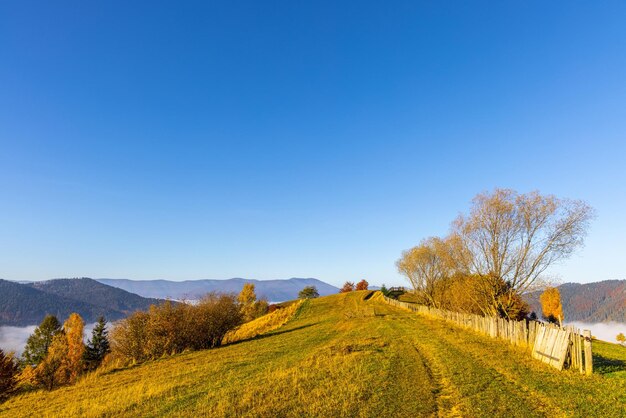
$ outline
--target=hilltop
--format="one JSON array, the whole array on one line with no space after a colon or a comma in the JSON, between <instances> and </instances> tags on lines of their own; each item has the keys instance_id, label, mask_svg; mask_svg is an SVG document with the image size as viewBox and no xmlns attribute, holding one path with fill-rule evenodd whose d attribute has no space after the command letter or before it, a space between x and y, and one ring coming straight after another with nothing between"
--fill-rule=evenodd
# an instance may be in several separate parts
<instances>
[{"instance_id":1,"label":"hilltop","mask_svg":"<svg viewBox=\"0 0 626 418\"><path fill-rule=\"evenodd\" d=\"M591 323L612 321L626 323L626 280L607 280L598 282L584 284L574 283L566 283L558 286L561 296L564 314L566 321L579 321ZM539 301L540 292L533 292L524 297L530 305L532 310L541 316L541 305Z\"/></svg>"},{"instance_id":2,"label":"hilltop","mask_svg":"<svg viewBox=\"0 0 626 418\"><path fill-rule=\"evenodd\" d=\"M523 350L459 328L442 321L418 315L386 304L377 293L363 291L329 296L304 302L286 325L252 339L210 350L182 354L130 367L87 376L76 385L52 391L25 394L0 405L0 416L223 416L341 416L345 417L414 416L497 416L518 417L553 416L626 416L626 349L610 344L594 343L597 354L598 374L588 377L572 372L560 372L533 359Z\"/></svg>"},{"instance_id":3,"label":"hilltop","mask_svg":"<svg viewBox=\"0 0 626 418\"><path fill-rule=\"evenodd\" d=\"M120 319L135 311L148 309L150 305L162 302L162 300L142 297L123 290L103 284L88 278L78 279L57 279L39 282L20 283L0 280L0 325L22 326L39 324L46 314L52 314L63 320L73 312L80 314L86 322L95 322L100 315L104 315L109 321Z\"/></svg>"},{"instance_id":4,"label":"hilltop","mask_svg":"<svg viewBox=\"0 0 626 418\"><path fill-rule=\"evenodd\" d=\"M259 297L276 302L296 299L300 291L307 286L315 286L322 297L339 292L338 288L317 279L309 278L298 278L267 280L254 280L238 278L221 280L212 279L177 281L161 280L97 279L104 284L120 288L145 297L174 299L179 300L190 300L197 299L209 292L238 293L246 282L254 284L256 293Z\"/></svg>"}]
</instances>

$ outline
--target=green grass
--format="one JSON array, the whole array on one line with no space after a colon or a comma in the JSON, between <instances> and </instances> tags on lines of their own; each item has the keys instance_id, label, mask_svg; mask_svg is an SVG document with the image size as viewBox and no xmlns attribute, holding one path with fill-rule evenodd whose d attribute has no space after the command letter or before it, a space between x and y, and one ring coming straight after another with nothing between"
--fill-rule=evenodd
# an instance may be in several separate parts
<instances>
[{"instance_id":1,"label":"green grass","mask_svg":"<svg viewBox=\"0 0 626 418\"><path fill-rule=\"evenodd\" d=\"M141 416L290 417L313 416L375 417L398 416L536 417L544 416L617 417L626 416L626 378L620 365L598 365L599 374L587 378L572 372L560 372L530 358L527 352L435 319L424 317L387 305L376 296L364 301L369 292L352 292L306 301L286 325L254 339L206 351L182 354L137 366L86 377L76 385L54 391L25 394L0 405L0 416ZM623 359L625 349L597 343L598 355L613 362Z\"/></svg>"},{"instance_id":2,"label":"green grass","mask_svg":"<svg viewBox=\"0 0 626 418\"><path fill-rule=\"evenodd\" d=\"M594 340L592 344L594 369L594 373L599 373L611 378L626 379L626 347L622 345Z\"/></svg>"}]
</instances>

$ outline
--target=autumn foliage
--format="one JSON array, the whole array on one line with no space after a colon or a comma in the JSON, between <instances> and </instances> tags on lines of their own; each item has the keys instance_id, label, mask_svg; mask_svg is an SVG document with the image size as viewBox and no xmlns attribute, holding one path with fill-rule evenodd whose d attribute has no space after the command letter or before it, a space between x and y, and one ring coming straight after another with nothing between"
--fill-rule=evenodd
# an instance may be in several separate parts
<instances>
[{"instance_id":1,"label":"autumn foliage","mask_svg":"<svg viewBox=\"0 0 626 418\"><path fill-rule=\"evenodd\" d=\"M369 283L364 279L357 283L356 288L357 291L362 290L368 290Z\"/></svg>"},{"instance_id":2,"label":"autumn foliage","mask_svg":"<svg viewBox=\"0 0 626 418\"><path fill-rule=\"evenodd\" d=\"M188 304L167 302L159 306L153 305L148 312L136 312L118 323L111 332L111 347L112 353L115 357L123 360L139 362L185 351L209 348L219 346L227 332L239 325L243 322L244 313L235 295L210 293L194 305Z\"/></svg>"},{"instance_id":3,"label":"autumn foliage","mask_svg":"<svg viewBox=\"0 0 626 418\"><path fill-rule=\"evenodd\" d=\"M18 368L17 363L12 354L5 354L3 350L0 349L0 402L10 395L14 389L17 383Z\"/></svg>"},{"instance_id":4,"label":"autumn foliage","mask_svg":"<svg viewBox=\"0 0 626 418\"><path fill-rule=\"evenodd\" d=\"M351 292L355 290L355 286L353 282L346 281L340 290L340 293L344 293Z\"/></svg>"},{"instance_id":5,"label":"autumn foliage","mask_svg":"<svg viewBox=\"0 0 626 418\"><path fill-rule=\"evenodd\" d=\"M61 385L75 382L80 374L84 369L83 359L85 348L83 341L83 337L84 323L80 315L73 312L64 323L62 331L53 336L52 342L44 359L33 371L33 383L37 386L41 386L49 390Z\"/></svg>"},{"instance_id":6,"label":"autumn foliage","mask_svg":"<svg viewBox=\"0 0 626 418\"><path fill-rule=\"evenodd\" d=\"M558 288L553 287L549 287L541 294L540 299L544 318L550 322L562 324L563 318L564 320L560 293Z\"/></svg>"},{"instance_id":7,"label":"autumn foliage","mask_svg":"<svg viewBox=\"0 0 626 418\"><path fill-rule=\"evenodd\" d=\"M438 308L520 320L528 314L528 308L521 296L526 292L541 287L544 283L543 273L555 262L565 259L581 246L589 223L593 216L593 210L584 202L557 198L550 195L542 195L537 192L521 194L509 189L497 189L490 193L481 193L474 198L469 213L460 216L452 223L450 234L444 238L434 237L425 239L418 245L404 252L396 264L399 272L405 275L424 304Z\"/></svg>"},{"instance_id":8,"label":"autumn foliage","mask_svg":"<svg viewBox=\"0 0 626 418\"><path fill-rule=\"evenodd\" d=\"M261 316L268 313L269 304L265 299L258 300L255 291L255 285L252 283L245 283L237 298L237 300L240 305L244 322L248 322Z\"/></svg>"}]
</instances>

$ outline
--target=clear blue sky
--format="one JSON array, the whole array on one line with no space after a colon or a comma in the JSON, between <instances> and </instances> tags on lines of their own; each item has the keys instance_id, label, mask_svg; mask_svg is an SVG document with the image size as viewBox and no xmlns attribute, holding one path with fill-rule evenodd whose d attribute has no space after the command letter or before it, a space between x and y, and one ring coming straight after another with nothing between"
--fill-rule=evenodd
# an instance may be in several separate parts
<instances>
[{"instance_id":1,"label":"clear blue sky","mask_svg":"<svg viewBox=\"0 0 626 418\"><path fill-rule=\"evenodd\" d=\"M584 249L551 272L565 281L585 282L626 276L626 2L341 2L126 2L53 2L7 1L0 3L0 278L26 280L79 276L148 279L315 277L336 284L365 277L372 283L404 283L393 266L401 251L432 235L446 235L450 222L478 192L504 187L587 200L598 211Z\"/></svg>"}]
</instances>

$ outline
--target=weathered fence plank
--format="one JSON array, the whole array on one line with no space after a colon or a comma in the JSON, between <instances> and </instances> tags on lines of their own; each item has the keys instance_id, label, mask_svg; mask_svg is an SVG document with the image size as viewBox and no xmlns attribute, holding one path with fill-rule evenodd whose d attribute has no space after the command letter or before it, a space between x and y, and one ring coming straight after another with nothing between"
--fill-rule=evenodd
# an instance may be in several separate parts
<instances>
[{"instance_id":1,"label":"weathered fence plank","mask_svg":"<svg viewBox=\"0 0 626 418\"><path fill-rule=\"evenodd\" d=\"M590 330L583 330L584 342L585 366L586 374L588 375L592 374L593 370L592 347L592 341L591 343L592 337Z\"/></svg>"}]
</instances>

